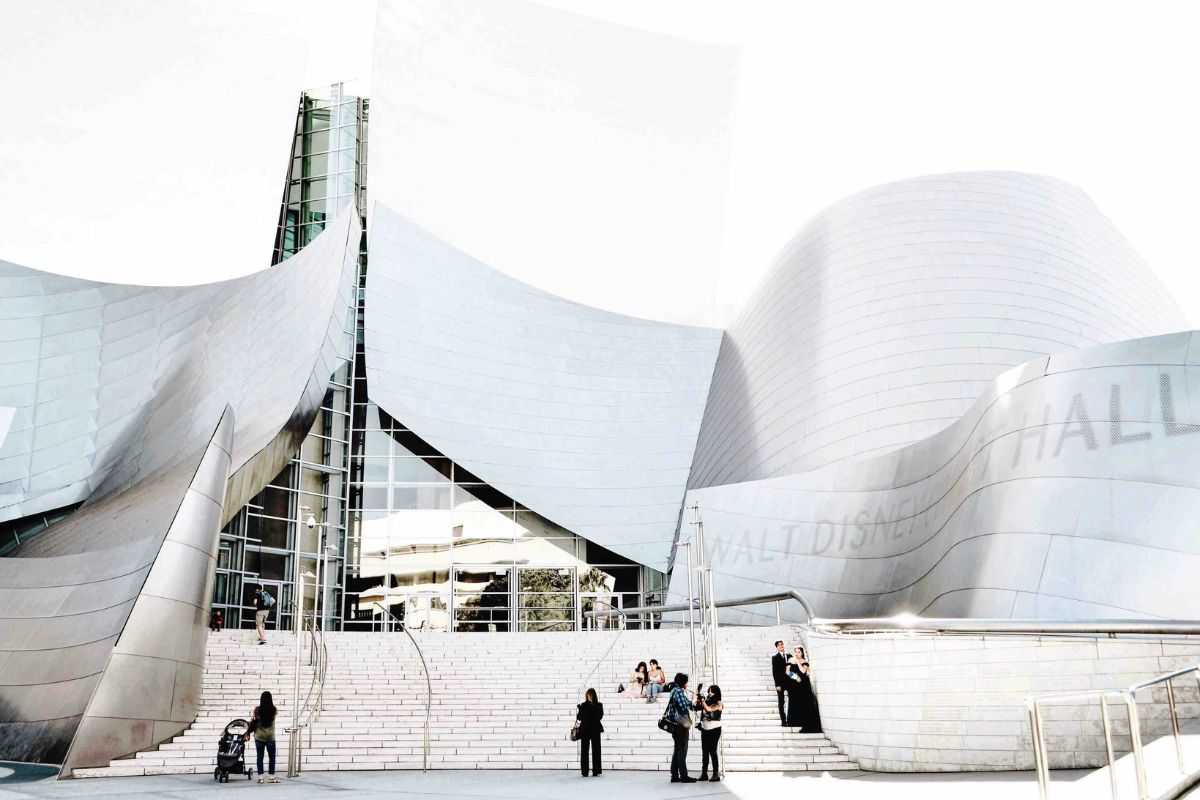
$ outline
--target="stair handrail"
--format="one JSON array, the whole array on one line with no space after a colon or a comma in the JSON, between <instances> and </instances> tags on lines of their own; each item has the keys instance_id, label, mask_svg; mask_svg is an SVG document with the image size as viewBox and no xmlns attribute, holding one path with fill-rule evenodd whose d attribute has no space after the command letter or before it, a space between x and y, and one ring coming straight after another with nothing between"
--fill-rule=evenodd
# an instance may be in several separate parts
<instances>
[{"instance_id":1,"label":"stair handrail","mask_svg":"<svg viewBox=\"0 0 1200 800\"><path fill-rule=\"evenodd\" d=\"M585 612L585 616L589 615L595 617L602 614L606 616L617 615L619 620L617 634L596 663L585 677L580 692L581 696L585 696L591 678L600 668L613 651L627 628L627 614L625 610L607 601L595 597L595 602L609 607L610 611L606 612Z\"/></svg>"},{"instance_id":2,"label":"stair handrail","mask_svg":"<svg viewBox=\"0 0 1200 800\"><path fill-rule=\"evenodd\" d=\"M1130 685L1124 689L1109 689L1067 693L1053 693L1027 697L1026 702L1031 728L1031 737L1035 771L1041 800L1047 800L1049 792L1049 760L1043 728L1042 707L1043 703L1084 700L1099 700L1105 740L1111 797L1116 800L1118 794L1114 753L1108 704L1111 698L1125 704L1128 716L1135 775L1139 800L1150 800L1136 698L1137 692L1165 683L1178 770L1184 779L1165 795L1178 798L1176 789L1192 787L1200 778L1200 770L1189 772L1185 767L1175 695L1172 680L1194 673L1200 681L1200 663Z\"/></svg>"},{"instance_id":3,"label":"stair handrail","mask_svg":"<svg viewBox=\"0 0 1200 800\"><path fill-rule=\"evenodd\" d=\"M1024 619L1002 618L948 618L926 617L910 614L899 614L889 617L857 618L817 618L810 601L800 592L790 590L746 597L717 600L711 605L721 608L755 605L791 600L798 602L805 611L806 621L794 623L805 629L838 633L862 633L886 631L945 634L1023 634L1097 636L1109 638L1124 635L1181 636L1200 636L1200 620L1174 619ZM626 614L642 614L683 612L689 609L689 603L669 604L624 608ZM585 611L583 616L594 617L616 616L614 611Z\"/></svg>"},{"instance_id":4,"label":"stair handrail","mask_svg":"<svg viewBox=\"0 0 1200 800\"><path fill-rule=\"evenodd\" d=\"M288 777L296 777L302 771L303 731L306 727L309 731L309 744L311 748L313 723L319 718L320 706L323 701L323 694L328 662L328 651L324 638L319 631L314 613L308 613L294 601L288 604L293 614L297 614L299 621L298 638L307 630L310 644L310 663L313 668L309 687L304 700L295 711L294 725L284 728L289 735ZM299 671L299 662L295 667Z\"/></svg>"},{"instance_id":5,"label":"stair handrail","mask_svg":"<svg viewBox=\"0 0 1200 800\"><path fill-rule=\"evenodd\" d=\"M427 691L426 700L426 708L423 738L423 764L422 771L427 773L430 753L430 735L432 688L430 676L424 656L419 644L408 629L404 622L398 618L385 606L379 600L372 603L390 620L393 630L397 626L408 638L412 643L418 654L426 684Z\"/></svg>"},{"instance_id":6,"label":"stair handrail","mask_svg":"<svg viewBox=\"0 0 1200 800\"><path fill-rule=\"evenodd\" d=\"M717 608L756 605L791 600L798 602L805 612L806 620L801 625L807 627L817 627L817 623L822 621L817 619L811 602L799 592L792 590L740 598L712 601L711 606ZM691 610L702 610L698 601L691 603L681 603L625 608L621 613L630 614L643 614L684 612ZM616 611L592 611L584 612L584 616L595 617L616 616Z\"/></svg>"}]
</instances>

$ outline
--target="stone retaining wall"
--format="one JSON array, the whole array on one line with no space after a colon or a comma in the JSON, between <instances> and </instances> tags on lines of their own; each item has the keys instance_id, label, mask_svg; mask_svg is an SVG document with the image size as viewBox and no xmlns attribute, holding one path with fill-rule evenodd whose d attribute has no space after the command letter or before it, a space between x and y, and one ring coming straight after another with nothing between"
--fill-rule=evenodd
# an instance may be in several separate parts
<instances>
[{"instance_id":1,"label":"stone retaining wall","mask_svg":"<svg viewBox=\"0 0 1200 800\"><path fill-rule=\"evenodd\" d=\"M825 734L864 769L882 771L954 771L1032 769L1033 763L1026 698L1031 695L1120 688L1200 662L1200 643L989 635L954 636L898 633L872 634L827 634L811 632L807 635ZM1055 704L1045 709L1045 733L1052 768L1097 767L1106 762L1099 702ZM1170 732L1169 713L1163 688L1139 696L1139 712L1144 743ZM1177 709L1182 720L1200 717L1200 701L1194 676L1176 681ZM1120 754L1130 749L1129 727L1123 708L1113 708L1114 743Z\"/></svg>"}]
</instances>

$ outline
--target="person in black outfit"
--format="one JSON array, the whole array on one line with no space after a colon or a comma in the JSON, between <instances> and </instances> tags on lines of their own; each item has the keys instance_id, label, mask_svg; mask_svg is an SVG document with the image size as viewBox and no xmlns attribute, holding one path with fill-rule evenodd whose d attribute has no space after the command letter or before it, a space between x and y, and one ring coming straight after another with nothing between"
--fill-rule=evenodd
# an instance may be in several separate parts
<instances>
[{"instance_id":1,"label":"person in black outfit","mask_svg":"<svg viewBox=\"0 0 1200 800\"><path fill-rule=\"evenodd\" d=\"M776 652L772 657L772 673L777 697L779 714L782 726L789 725L785 708L785 698L788 694L786 690L789 685L787 670L787 656L784 642L780 640L775 642Z\"/></svg>"},{"instance_id":2,"label":"person in black outfit","mask_svg":"<svg viewBox=\"0 0 1200 800\"><path fill-rule=\"evenodd\" d=\"M791 727L798 727L802 733L823 733L817 702L809 673L809 665L807 661L793 658L789 664L788 689L789 701L787 724Z\"/></svg>"},{"instance_id":3,"label":"person in black outfit","mask_svg":"<svg viewBox=\"0 0 1200 800\"><path fill-rule=\"evenodd\" d=\"M721 720L723 709L721 690L718 685L710 685L705 696L700 702L701 716L702 771L698 781L720 782L721 778L718 755L718 746L721 735ZM708 769L710 758L712 763L713 773L710 779Z\"/></svg>"},{"instance_id":4,"label":"person in black outfit","mask_svg":"<svg viewBox=\"0 0 1200 800\"><path fill-rule=\"evenodd\" d=\"M580 746L580 760L582 777L588 777L588 762L589 748L591 751L592 776L599 776L602 772L600 735L604 729L601 722L604 713L603 704L598 701L598 697L594 688L588 688L585 694L585 702L578 704L577 718L580 723L578 735Z\"/></svg>"}]
</instances>

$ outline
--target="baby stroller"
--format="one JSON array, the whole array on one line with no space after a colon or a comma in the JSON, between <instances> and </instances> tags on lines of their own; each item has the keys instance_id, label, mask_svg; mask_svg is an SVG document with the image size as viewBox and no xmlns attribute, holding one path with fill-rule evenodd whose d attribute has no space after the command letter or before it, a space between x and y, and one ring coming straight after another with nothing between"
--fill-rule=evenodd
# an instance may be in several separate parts
<instances>
[{"instance_id":1,"label":"baby stroller","mask_svg":"<svg viewBox=\"0 0 1200 800\"><path fill-rule=\"evenodd\" d=\"M220 782L228 782L230 774L244 774L248 780L252 778L253 770L245 765L245 744L244 737L249 732L250 726L246 720L238 718L231 721L225 726L219 743L217 759L217 766L214 772L214 779Z\"/></svg>"}]
</instances>

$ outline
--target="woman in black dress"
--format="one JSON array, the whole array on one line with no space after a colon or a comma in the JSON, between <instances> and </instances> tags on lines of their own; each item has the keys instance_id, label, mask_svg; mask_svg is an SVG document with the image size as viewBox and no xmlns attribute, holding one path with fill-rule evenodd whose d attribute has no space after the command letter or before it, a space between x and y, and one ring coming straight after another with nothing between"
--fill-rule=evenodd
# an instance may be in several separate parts
<instances>
[{"instance_id":1,"label":"woman in black dress","mask_svg":"<svg viewBox=\"0 0 1200 800\"><path fill-rule=\"evenodd\" d=\"M592 776L599 776L602 772L600 735L604 730L601 720L603 716L603 704L598 701L598 697L594 687L586 690L585 702L578 704L577 718L579 724L578 738L580 745L581 772L583 777L588 777L589 748L591 751Z\"/></svg>"},{"instance_id":2,"label":"woman in black dress","mask_svg":"<svg viewBox=\"0 0 1200 800\"><path fill-rule=\"evenodd\" d=\"M817 702L809 673L809 665L807 661L794 658L788 662L788 682L787 686L788 700L787 725L791 727L798 727L802 733L821 733L822 729Z\"/></svg>"}]
</instances>

